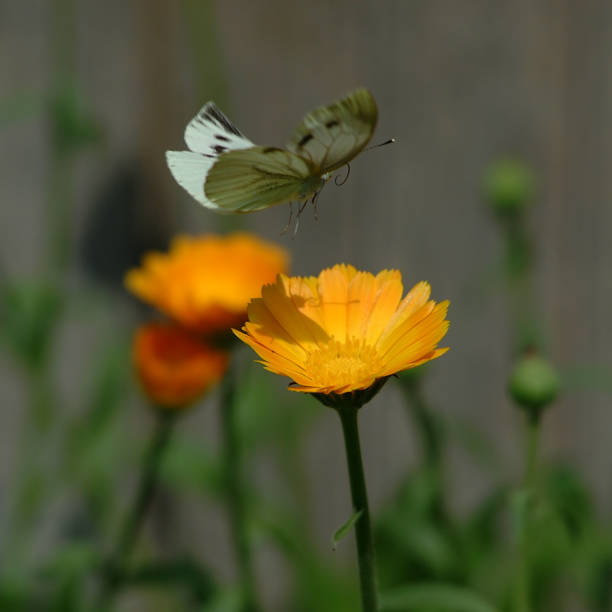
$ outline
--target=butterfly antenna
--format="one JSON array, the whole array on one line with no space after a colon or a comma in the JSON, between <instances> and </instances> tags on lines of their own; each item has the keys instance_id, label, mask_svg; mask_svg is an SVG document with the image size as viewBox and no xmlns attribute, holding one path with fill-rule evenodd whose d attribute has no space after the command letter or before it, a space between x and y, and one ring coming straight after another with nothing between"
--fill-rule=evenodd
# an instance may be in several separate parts
<instances>
[{"instance_id":1,"label":"butterfly antenna","mask_svg":"<svg viewBox=\"0 0 612 612\"><path fill-rule=\"evenodd\" d=\"M340 186L344 185L347 181L349 177L351 169L350 163L347 162L346 167L347 167L347 171L345 176L343 180L339 181L338 180L339 176L337 175L335 176L334 181L336 185L336 186Z\"/></svg>"},{"instance_id":2,"label":"butterfly antenna","mask_svg":"<svg viewBox=\"0 0 612 612\"><path fill-rule=\"evenodd\" d=\"M392 138L380 143L376 144L366 148L364 151L372 150L373 149L388 145L397 142L397 138Z\"/></svg>"}]
</instances>

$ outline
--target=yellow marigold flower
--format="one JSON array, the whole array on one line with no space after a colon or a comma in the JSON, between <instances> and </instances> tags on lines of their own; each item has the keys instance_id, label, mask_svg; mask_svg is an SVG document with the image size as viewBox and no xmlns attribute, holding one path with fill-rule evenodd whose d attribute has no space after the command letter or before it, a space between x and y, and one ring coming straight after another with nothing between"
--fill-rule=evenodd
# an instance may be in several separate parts
<instances>
[{"instance_id":1,"label":"yellow marigold flower","mask_svg":"<svg viewBox=\"0 0 612 612\"><path fill-rule=\"evenodd\" d=\"M235 330L236 335L255 350L267 370L293 379L292 390L320 395L342 394L369 389L378 390L386 378L394 373L414 367L436 358L449 349L436 347L448 330L449 324L446 317L449 301L437 303L430 300L430 285L421 281L402 299L403 290L400 271L385 270L376 275L360 271L349 265L337 265L330 269L323 270L318 277L290 277L280 274L274 284L263 287L262 296L251 301L248 308L248 320L240 332Z\"/></svg>"},{"instance_id":2,"label":"yellow marigold flower","mask_svg":"<svg viewBox=\"0 0 612 612\"><path fill-rule=\"evenodd\" d=\"M154 323L141 326L136 332L133 344L133 362L143 388L148 397L157 405L170 408L181 408L195 400L221 379L228 366L228 353L210 347L184 329L170 323Z\"/></svg>"},{"instance_id":3,"label":"yellow marigold flower","mask_svg":"<svg viewBox=\"0 0 612 612\"><path fill-rule=\"evenodd\" d=\"M273 282L278 273L287 271L288 257L286 250L246 233L236 233L226 236L205 236L197 238L182 236L174 239L168 253L151 253L145 256L141 267L128 272L124 282L130 291L184 326L205 334L215 334L243 324L246 319L246 308L250 299L260 294L262 284Z\"/></svg>"}]
</instances>

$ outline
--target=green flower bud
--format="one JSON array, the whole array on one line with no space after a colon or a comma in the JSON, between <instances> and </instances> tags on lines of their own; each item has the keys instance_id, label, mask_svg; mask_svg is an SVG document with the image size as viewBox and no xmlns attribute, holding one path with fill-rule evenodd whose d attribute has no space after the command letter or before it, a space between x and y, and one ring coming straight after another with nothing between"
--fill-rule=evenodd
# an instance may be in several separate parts
<instances>
[{"instance_id":1,"label":"green flower bud","mask_svg":"<svg viewBox=\"0 0 612 612\"><path fill-rule=\"evenodd\" d=\"M511 396L518 405L527 411L532 418L538 419L543 409L555 399L560 389L560 380L558 374L548 361L537 355L527 355L519 360L514 369L510 378L509 389Z\"/></svg>"},{"instance_id":2,"label":"green flower bud","mask_svg":"<svg viewBox=\"0 0 612 612\"><path fill-rule=\"evenodd\" d=\"M530 168L520 161L502 160L490 167L485 178L485 197L496 213L504 215L516 213L523 209L533 196L534 188L534 178Z\"/></svg>"}]
</instances>

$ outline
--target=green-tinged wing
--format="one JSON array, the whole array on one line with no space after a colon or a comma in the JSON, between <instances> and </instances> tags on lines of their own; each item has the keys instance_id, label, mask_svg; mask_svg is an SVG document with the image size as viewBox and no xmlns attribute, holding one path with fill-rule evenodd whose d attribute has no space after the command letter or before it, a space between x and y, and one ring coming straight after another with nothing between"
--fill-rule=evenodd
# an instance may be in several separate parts
<instances>
[{"instance_id":1,"label":"green-tinged wing","mask_svg":"<svg viewBox=\"0 0 612 612\"><path fill-rule=\"evenodd\" d=\"M285 150L269 147L256 147L231 151L219 155L206 177L204 188L206 198L221 212L247 213L263 209L278 204L304 199L318 188L321 178L314 174L312 166L300 156Z\"/></svg>"},{"instance_id":2,"label":"green-tinged wing","mask_svg":"<svg viewBox=\"0 0 612 612\"><path fill-rule=\"evenodd\" d=\"M320 107L307 114L294 133L288 146L289 150L311 161L321 174L338 169L354 158L370 141L376 126L378 113L376 103L371 93L364 87L350 93L344 98L329 105Z\"/></svg>"}]
</instances>

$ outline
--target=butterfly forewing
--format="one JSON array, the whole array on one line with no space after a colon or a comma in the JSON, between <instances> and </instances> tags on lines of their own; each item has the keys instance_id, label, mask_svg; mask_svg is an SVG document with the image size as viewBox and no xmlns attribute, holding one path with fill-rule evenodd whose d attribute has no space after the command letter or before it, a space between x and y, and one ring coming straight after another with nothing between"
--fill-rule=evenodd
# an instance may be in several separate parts
<instances>
[{"instance_id":1,"label":"butterfly forewing","mask_svg":"<svg viewBox=\"0 0 612 612\"><path fill-rule=\"evenodd\" d=\"M294 133L288 146L289 150L309 160L321 174L334 171L353 159L369 142L376 126L378 113L375 101L371 93L365 87L352 92L342 99L329 105L320 107L306 115Z\"/></svg>"},{"instance_id":2,"label":"butterfly forewing","mask_svg":"<svg viewBox=\"0 0 612 612\"><path fill-rule=\"evenodd\" d=\"M308 189L309 179L313 173L313 169L306 159L285 150L268 147L251 147L251 148L227 152L219 156L207 175L204 189L206 198L212 203L219 212L238 213L253 212L270 206L304 198L305 190L311 194L314 190Z\"/></svg>"},{"instance_id":3,"label":"butterfly forewing","mask_svg":"<svg viewBox=\"0 0 612 612\"><path fill-rule=\"evenodd\" d=\"M244 149L255 145L242 134L242 133L222 112L212 101L204 105L197 115L190 121L185 130L184 139L190 150L207 155L216 156L229 150Z\"/></svg>"}]
</instances>

